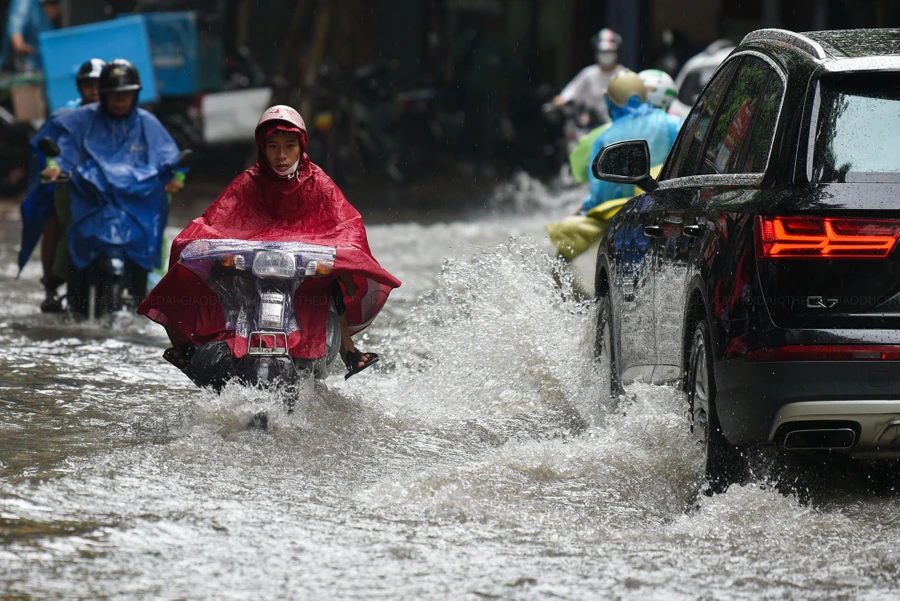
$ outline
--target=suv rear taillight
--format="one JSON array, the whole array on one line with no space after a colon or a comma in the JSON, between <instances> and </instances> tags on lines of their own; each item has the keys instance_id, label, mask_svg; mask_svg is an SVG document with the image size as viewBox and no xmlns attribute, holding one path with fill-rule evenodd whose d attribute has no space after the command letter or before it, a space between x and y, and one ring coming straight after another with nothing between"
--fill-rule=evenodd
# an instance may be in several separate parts
<instances>
[{"instance_id":1,"label":"suv rear taillight","mask_svg":"<svg viewBox=\"0 0 900 601\"><path fill-rule=\"evenodd\" d=\"M900 346L893 345L787 345L785 346L762 348L749 351L744 357L745 361L752 362L809 361L896 361L900 360Z\"/></svg>"},{"instance_id":2,"label":"suv rear taillight","mask_svg":"<svg viewBox=\"0 0 900 601\"><path fill-rule=\"evenodd\" d=\"M757 226L757 258L762 259L801 258L856 259L882 259L888 256L900 235L900 221L809 216L785 217L767 217L759 216Z\"/></svg>"}]
</instances>

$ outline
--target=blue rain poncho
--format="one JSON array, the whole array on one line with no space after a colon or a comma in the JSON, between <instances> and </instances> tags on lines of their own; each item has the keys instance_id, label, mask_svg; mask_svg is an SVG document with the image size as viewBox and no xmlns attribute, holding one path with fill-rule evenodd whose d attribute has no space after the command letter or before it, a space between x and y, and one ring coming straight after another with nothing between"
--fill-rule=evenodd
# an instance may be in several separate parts
<instances>
[{"instance_id":1,"label":"blue rain poncho","mask_svg":"<svg viewBox=\"0 0 900 601\"><path fill-rule=\"evenodd\" d=\"M34 54L19 56L20 60L25 69L38 71L42 69L38 34L53 29L53 25L47 16L39 0L12 0L9 5L2 43L0 47L0 68L3 68L15 53L10 42L12 34L21 34L26 42L36 50Z\"/></svg>"},{"instance_id":2,"label":"blue rain poncho","mask_svg":"<svg viewBox=\"0 0 900 601\"><path fill-rule=\"evenodd\" d=\"M167 221L169 206L164 187L173 177L178 159L179 150L173 139L153 115L142 109L136 109L124 118L115 118L109 115L96 103L62 115L53 121L48 135L58 143L62 155L57 159L63 169L72 169L70 188L72 224L68 230L68 245L71 261L76 269L83 270L105 250L118 251L148 271L160 265L162 232Z\"/></svg>"},{"instance_id":3,"label":"blue rain poncho","mask_svg":"<svg viewBox=\"0 0 900 601\"><path fill-rule=\"evenodd\" d=\"M47 158L38 148L38 142L52 131L53 123L59 116L70 112L74 109L66 107L53 112L30 142L33 152L29 165L28 193L21 207L22 227L22 240L18 258L19 274L30 258L42 234L43 228L53 209L55 183L42 183L40 174L48 164Z\"/></svg>"},{"instance_id":4,"label":"blue rain poncho","mask_svg":"<svg viewBox=\"0 0 900 601\"><path fill-rule=\"evenodd\" d=\"M606 145L616 142L635 139L645 139L649 145L651 165L659 165L663 163L677 135L681 125L680 119L646 103L641 103L635 95L629 104L622 108L611 105L613 124L592 143L590 166L596 157ZM629 184L618 184L597 179L589 168L590 195L583 203L581 215L604 202L624 197L629 197L633 194L634 186Z\"/></svg>"}]
</instances>

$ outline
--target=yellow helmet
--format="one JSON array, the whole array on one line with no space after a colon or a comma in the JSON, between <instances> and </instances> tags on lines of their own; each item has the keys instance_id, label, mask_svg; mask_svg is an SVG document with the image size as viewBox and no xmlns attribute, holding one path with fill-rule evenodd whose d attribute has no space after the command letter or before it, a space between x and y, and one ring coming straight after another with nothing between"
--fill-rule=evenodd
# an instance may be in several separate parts
<instances>
[{"instance_id":1,"label":"yellow helmet","mask_svg":"<svg viewBox=\"0 0 900 601\"><path fill-rule=\"evenodd\" d=\"M647 102L647 92L645 84L637 74L628 70L623 70L613 75L610 81L606 92L609 99L614 105L621 108L627 105L630 98L637 95L642 103Z\"/></svg>"}]
</instances>

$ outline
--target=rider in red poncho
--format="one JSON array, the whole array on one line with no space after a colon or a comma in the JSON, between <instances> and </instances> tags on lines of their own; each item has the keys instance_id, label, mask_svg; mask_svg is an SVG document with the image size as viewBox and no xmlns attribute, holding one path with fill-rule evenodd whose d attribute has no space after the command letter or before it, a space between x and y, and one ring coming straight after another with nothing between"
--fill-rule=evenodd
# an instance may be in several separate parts
<instances>
[{"instance_id":1,"label":"rider in red poncho","mask_svg":"<svg viewBox=\"0 0 900 601\"><path fill-rule=\"evenodd\" d=\"M316 287L299 289L294 298L304 297L294 305L305 309L295 315L304 335L291 340L291 356L313 358L325 355L325 324L330 303L334 302L340 315L341 331L341 355L348 370L348 377L375 363L379 359L375 353L362 353L355 348L351 336L369 325L384 304L391 289L398 287L401 282L381 267L371 254L361 216L332 181L305 153L307 134L305 123L296 110L286 106L274 106L263 113L255 132L259 155L257 163L238 176L201 216L190 223L172 243L169 271L143 301L138 312L165 326L173 347L163 356L184 370L196 348L210 342L225 341L235 350L234 332L226 330L224 314L214 294L196 275L178 263L181 253L190 242L199 239L236 239L266 241L294 241L337 248L332 280Z\"/></svg>"}]
</instances>

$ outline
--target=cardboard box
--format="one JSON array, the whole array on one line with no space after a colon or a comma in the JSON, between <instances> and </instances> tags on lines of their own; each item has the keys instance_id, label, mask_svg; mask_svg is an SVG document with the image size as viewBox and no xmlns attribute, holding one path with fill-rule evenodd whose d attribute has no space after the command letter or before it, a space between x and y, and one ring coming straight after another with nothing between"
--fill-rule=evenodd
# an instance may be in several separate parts
<instances>
[{"instance_id":1,"label":"cardboard box","mask_svg":"<svg viewBox=\"0 0 900 601\"><path fill-rule=\"evenodd\" d=\"M20 84L10 87L10 95L15 116L19 121L29 121L46 118L46 103L44 98L42 86L34 83Z\"/></svg>"}]
</instances>

